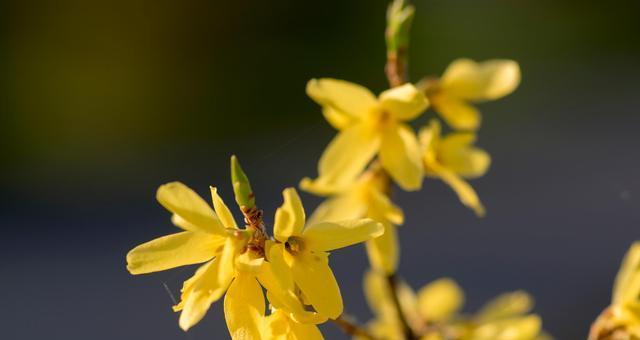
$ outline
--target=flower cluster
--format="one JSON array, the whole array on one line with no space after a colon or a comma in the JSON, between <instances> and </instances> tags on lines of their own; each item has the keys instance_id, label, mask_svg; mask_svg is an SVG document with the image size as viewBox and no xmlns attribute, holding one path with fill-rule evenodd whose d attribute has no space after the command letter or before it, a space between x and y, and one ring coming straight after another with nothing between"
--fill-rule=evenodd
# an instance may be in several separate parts
<instances>
[{"instance_id":1,"label":"flower cluster","mask_svg":"<svg viewBox=\"0 0 640 340\"><path fill-rule=\"evenodd\" d=\"M192 190L177 181L158 188L157 199L172 215L172 222L184 231L154 239L135 248L127 254L127 268L133 274L144 274L192 264L205 263L183 285L180 303L174 306L174 311L181 311L179 326L186 331L200 321L212 304L224 296L224 311L230 335L234 339L316 339L323 338L315 325L329 319L337 319L342 313L343 305L338 284L329 266L328 251L359 243L381 235L384 229L379 223L369 219L353 219L348 221L305 224L305 212L296 190L292 188L283 190L284 202L276 211L272 237L268 236L261 220L261 212L255 207L242 204L255 202L247 180L236 159L232 157L232 172L238 180L234 182L236 197L244 216L245 226L238 226L230 210L217 193L216 187L211 188L212 208ZM269 315L265 304L265 291L269 306Z\"/></svg>"},{"instance_id":2,"label":"flower cluster","mask_svg":"<svg viewBox=\"0 0 640 340\"><path fill-rule=\"evenodd\" d=\"M636 340L640 339L640 242L635 242L628 251L623 261L615 280L612 297L611 305L606 309L602 313L594 323L590 333L589 340Z\"/></svg>"},{"instance_id":3,"label":"flower cluster","mask_svg":"<svg viewBox=\"0 0 640 340\"><path fill-rule=\"evenodd\" d=\"M515 90L520 81L519 65L512 60L490 60L483 63L461 58L452 62L441 77L426 77L415 85L406 80L408 33L415 9L401 0L394 0L387 14L387 64L385 68L391 87L377 96L364 87L350 82L330 78L312 79L307 83L306 92L321 107L324 118L339 131L319 159L317 177L301 179L300 189L326 198L307 220L299 195L293 187L283 190L284 203L277 209L272 229L265 226L248 179L234 156L231 162L231 174L235 197L245 223L238 224L215 188L211 187L212 207L192 190L177 181L158 188L157 199L172 215L172 223L183 231L156 239L134 248L127 256L127 268L133 274L144 274L187 265L203 263L193 277L184 282L180 301L173 309L180 312L179 326L186 331L200 321L213 303L224 297L225 318L230 335L234 340L267 339L323 339L317 325L331 319L347 333L357 338L385 340L545 340L539 317L530 313L533 300L524 292L501 295L476 314L469 316L460 313L464 298L462 291L451 279L442 279L425 286L416 294L396 273L399 260L398 228L405 220L402 209L392 201L392 190L396 186L406 191L421 190L425 178L441 180L451 187L463 204L481 217L486 209L467 180L485 175L491 163L490 154L474 146L482 118L474 103L501 98ZM329 265L329 251L364 242L372 268L365 278L365 292L376 317L364 328L344 314L340 289ZM430 107L438 114L420 123Z\"/></svg>"}]
</instances>

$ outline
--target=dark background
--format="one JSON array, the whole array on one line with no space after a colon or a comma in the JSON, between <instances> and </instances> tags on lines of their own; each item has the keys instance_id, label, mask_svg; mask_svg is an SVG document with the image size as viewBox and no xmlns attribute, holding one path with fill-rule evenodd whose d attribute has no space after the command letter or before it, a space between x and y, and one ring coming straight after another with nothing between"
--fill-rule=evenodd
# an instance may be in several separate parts
<instances>
[{"instance_id":1,"label":"dark background","mask_svg":"<svg viewBox=\"0 0 640 340\"><path fill-rule=\"evenodd\" d=\"M0 37L0 225L2 236L0 271L0 338L12 339L227 339L221 304L215 305L201 324L185 335L178 327L165 286L175 294L193 267L135 278L126 272L124 255L132 246L173 231L168 215L153 199L158 184L180 179L206 196L209 184L219 186L227 202L232 202L228 173L228 157L236 152L249 174L268 222L281 201L280 190L315 172L317 158L334 133L303 89L311 77L331 76L364 84L377 92L385 89L383 40L385 1L91 1L4 1ZM411 73L414 82L424 75L440 74L455 57L516 59L522 65L523 81L517 92L503 100L480 105L485 117L479 143L492 154L494 162L488 175L473 183L488 208L488 217L477 220L441 182L429 181L420 193L400 193L397 197L408 217L402 231L402 275L416 288L437 277L452 276L466 288L468 312L499 292L522 288L534 294L546 328L558 339L584 339L590 322L608 302L613 278L628 244L640 237L640 166L639 151L640 5L639 1L477 0L416 0L417 13L412 38ZM365 320L369 317L360 287L367 260L360 246L332 254L332 265L342 287L346 310ZM344 338L332 324L323 328L328 339ZM302 196L309 211L319 202L315 197Z\"/></svg>"}]
</instances>

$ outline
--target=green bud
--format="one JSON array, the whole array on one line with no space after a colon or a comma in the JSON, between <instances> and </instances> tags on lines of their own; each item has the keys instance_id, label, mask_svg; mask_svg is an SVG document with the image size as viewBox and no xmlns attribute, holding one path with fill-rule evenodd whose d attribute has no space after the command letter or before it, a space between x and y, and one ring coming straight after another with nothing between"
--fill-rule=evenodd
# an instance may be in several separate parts
<instances>
[{"instance_id":1,"label":"green bud","mask_svg":"<svg viewBox=\"0 0 640 340\"><path fill-rule=\"evenodd\" d=\"M386 33L387 51L391 53L395 53L399 50L407 49L409 45L409 35L411 26L415 11L414 5L407 5L407 1L403 0L394 0L389 6L387 12L387 24Z\"/></svg>"},{"instance_id":2,"label":"green bud","mask_svg":"<svg viewBox=\"0 0 640 340\"><path fill-rule=\"evenodd\" d=\"M231 158L231 175L232 183L236 201L238 205L242 208L250 209L255 207L255 198L249 182L248 178L242 169L237 158L234 154Z\"/></svg>"}]
</instances>

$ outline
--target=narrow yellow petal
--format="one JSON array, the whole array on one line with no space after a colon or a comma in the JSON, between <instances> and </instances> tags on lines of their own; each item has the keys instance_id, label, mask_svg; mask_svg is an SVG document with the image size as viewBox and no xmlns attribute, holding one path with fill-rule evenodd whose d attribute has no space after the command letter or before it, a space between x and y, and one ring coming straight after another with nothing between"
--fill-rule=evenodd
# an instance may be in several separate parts
<instances>
[{"instance_id":1,"label":"narrow yellow petal","mask_svg":"<svg viewBox=\"0 0 640 340\"><path fill-rule=\"evenodd\" d=\"M403 212L399 207L392 203L388 196L373 187L369 191L369 196L370 202L369 213L370 217L378 221L385 220L398 225L404 224L404 216Z\"/></svg>"},{"instance_id":2,"label":"narrow yellow petal","mask_svg":"<svg viewBox=\"0 0 640 340\"><path fill-rule=\"evenodd\" d=\"M195 287L197 282L201 281L205 273L209 273L209 267L213 265L213 260L200 266L192 277L188 279L183 283L183 287L181 289L181 297L180 302L172 307L173 311L176 312L181 311L184 307L185 304L188 297L193 291L194 287Z\"/></svg>"},{"instance_id":3,"label":"narrow yellow petal","mask_svg":"<svg viewBox=\"0 0 640 340\"><path fill-rule=\"evenodd\" d=\"M380 104L382 108L398 119L405 121L412 120L416 118L425 111L429 104L428 100L423 93L416 88L413 84L408 83L385 91L380 94Z\"/></svg>"},{"instance_id":4,"label":"narrow yellow petal","mask_svg":"<svg viewBox=\"0 0 640 340\"><path fill-rule=\"evenodd\" d=\"M383 224L385 229L384 233L380 236L371 240L367 241L366 246L368 257L371 264L372 268L379 270L387 274L391 274L395 272L397 267L399 255L399 248L397 236L397 228L388 222Z\"/></svg>"},{"instance_id":5,"label":"narrow yellow petal","mask_svg":"<svg viewBox=\"0 0 640 340\"><path fill-rule=\"evenodd\" d=\"M290 324L290 329L291 333L289 334L291 340L323 340L324 338L318 328L315 324L307 324L299 323L291 319Z\"/></svg>"},{"instance_id":6,"label":"narrow yellow petal","mask_svg":"<svg viewBox=\"0 0 640 340\"><path fill-rule=\"evenodd\" d=\"M420 313L424 319L434 322L442 322L450 320L459 310L462 306L464 302L464 294L461 288L452 280L448 278L443 278L432 282L422 288L418 293L418 300Z\"/></svg>"},{"instance_id":7,"label":"narrow yellow petal","mask_svg":"<svg viewBox=\"0 0 640 340\"><path fill-rule=\"evenodd\" d=\"M127 268L131 274L141 274L155 272L186 265L204 262L214 257L218 248L224 244L224 239L218 236L209 234L187 231L161 237L140 245L131 250L127 255Z\"/></svg>"},{"instance_id":8,"label":"narrow yellow petal","mask_svg":"<svg viewBox=\"0 0 640 340\"><path fill-rule=\"evenodd\" d=\"M214 258L205 268L199 279L193 283L193 287L185 299L179 321L179 325L183 330L187 330L199 322L205 315L212 303L220 299L231 283L233 276L224 277L221 281L218 274L220 267L220 261Z\"/></svg>"},{"instance_id":9,"label":"narrow yellow petal","mask_svg":"<svg viewBox=\"0 0 640 340\"><path fill-rule=\"evenodd\" d=\"M384 229L381 224L371 219L361 219L359 220L354 220L338 222L324 222L307 227L303 232L304 242L304 246L315 251L328 251L341 248L366 241L384 234Z\"/></svg>"},{"instance_id":10,"label":"narrow yellow petal","mask_svg":"<svg viewBox=\"0 0 640 340\"><path fill-rule=\"evenodd\" d=\"M383 166L398 185L406 191L413 191L418 190L422 187L423 173L422 154L418 143L417 138L409 126L402 124L396 128L392 128L385 132L380 151L380 160Z\"/></svg>"},{"instance_id":11,"label":"narrow yellow petal","mask_svg":"<svg viewBox=\"0 0 640 340\"><path fill-rule=\"evenodd\" d=\"M305 223L305 214L304 209L297 191L293 188L288 188L283 191L284 203L276 210L274 228L274 235L277 240L281 242L286 242L289 237L302 234L301 233Z\"/></svg>"},{"instance_id":12,"label":"narrow yellow petal","mask_svg":"<svg viewBox=\"0 0 640 340\"><path fill-rule=\"evenodd\" d=\"M343 303L339 287L333 274L328 264L328 255L325 253L314 253L300 252L294 256L290 268L296 283L309 302L315 309L319 313L333 319L337 318L343 312Z\"/></svg>"},{"instance_id":13,"label":"narrow yellow petal","mask_svg":"<svg viewBox=\"0 0 640 340\"><path fill-rule=\"evenodd\" d=\"M452 133L442 139L438 147L438 158L443 166L466 178L476 178L484 175L487 171L491 163L491 159L488 153L481 149L472 146L476 139L475 133Z\"/></svg>"},{"instance_id":14,"label":"narrow yellow petal","mask_svg":"<svg viewBox=\"0 0 640 340\"><path fill-rule=\"evenodd\" d=\"M325 106L322 108L322 112L325 118L332 126L338 130L341 130L357 122L358 120L352 116L349 115L337 110L336 108L329 106Z\"/></svg>"},{"instance_id":15,"label":"narrow yellow petal","mask_svg":"<svg viewBox=\"0 0 640 340\"><path fill-rule=\"evenodd\" d=\"M324 222L333 222L338 221L359 219L365 217L367 210L367 204L358 195L348 191L347 193L330 198L321 203L315 210L307 222L308 225L312 225Z\"/></svg>"},{"instance_id":16,"label":"narrow yellow petal","mask_svg":"<svg viewBox=\"0 0 640 340\"><path fill-rule=\"evenodd\" d=\"M339 132L337 136L332 140L323 153L320 159L318 167L319 177L315 186L321 185L320 190L324 187L328 187L327 191L343 189L354 182L356 178L363 170L379 150L380 146L380 134L373 130L366 124L359 123L349 127ZM314 185L308 185L313 189Z\"/></svg>"},{"instance_id":17,"label":"narrow yellow petal","mask_svg":"<svg viewBox=\"0 0 640 340\"><path fill-rule=\"evenodd\" d=\"M520 83L520 69L517 61L496 59L478 63L469 59L458 59L451 63L442 77L441 86L445 92L458 98L470 100L493 100L507 95L514 91Z\"/></svg>"},{"instance_id":18,"label":"narrow yellow petal","mask_svg":"<svg viewBox=\"0 0 640 340\"><path fill-rule=\"evenodd\" d=\"M437 164L428 165L432 171L437 174L437 176L451 187L458 196L458 197L463 204L473 210L477 216L482 217L485 215L486 211L475 191L466 181L456 174L449 170Z\"/></svg>"},{"instance_id":19,"label":"narrow yellow petal","mask_svg":"<svg viewBox=\"0 0 640 340\"><path fill-rule=\"evenodd\" d=\"M541 319L536 315L531 315L529 316L502 320L495 322L482 325L475 329L469 337L470 340L519 340L534 339L540 333L542 324Z\"/></svg>"},{"instance_id":20,"label":"narrow yellow petal","mask_svg":"<svg viewBox=\"0 0 640 340\"><path fill-rule=\"evenodd\" d=\"M630 292L629 287L630 287L634 277L639 276L640 272L640 242L635 242L629 249L623 260L619 271L616 277L613 292L612 303L623 303L625 297L634 295L637 297L639 292Z\"/></svg>"},{"instance_id":21,"label":"narrow yellow petal","mask_svg":"<svg viewBox=\"0 0 640 340\"><path fill-rule=\"evenodd\" d=\"M224 310L226 323L232 339L237 340L262 340L261 331L263 327L265 312L265 302L262 288L254 276L246 274L238 274L230 286L224 300Z\"/></svg>"},{"instance_id":22,"label":"narrow yellow petal","mask_svg":"<svg viewBox=\"0 0 640 340\"><path fill-rule=\"evenodd\" d=\"M481 121L481 114L476 108L460 99L443 94L440 94L432 98L432 103L435 109L446 122L448 125L457 130L476 130L480 127Z\"/></svg>"},{"instance_id":23,"label":"narrow yellow petal","mask_svg":"<svg viewBox=\"0 0 640 340\"><path fill-rule=\"evenodd\" d=\"M219 282L224 282L227 278L232 277L235 271L235 266L236 258L239 252L244 246L246 244L245 240L241 239L232 236L228 237L224 245L221 253L219 257L219 268L217 273Z\"/></svg>"},{"instance_id":24,"label":"narrow yellow petal","mask_svg":"<svg viewBox=\"0 0 640 340\"><path fill-rule=\"evenodd\" d=\"M361 117L377 104L375 96L367 89L359 85L352 83L346 81L328 78L323 78L319 79L312 79L307 84L306 91L309 96L320 105L331 107L345 114L347 114L355 118Z\"/></svg>"},{"instance_id":25,"label":"narrow yellow petal","mask_svg":"<svg viewBox=\"0 0 640 340\"><path fill-rule=\"evenodd\" d=\"M194 230L221 235L224 235L224 228L214 212L208 204L197 194L192 190L180 182L172 182L167 184L160 186L156 194L157 199L165 208L173 213L178 215L188 223L184 225L194 226Z\"/></svg>"},{"instance_id":26,"label":"narrow yellow petal","mask_svg":"<svg viewBox=\"0 0 640 340\"><path fill-rule=\"evenodd\" d=\"M237 228L237 225L229 208L224 202L217 192L217 187L210 187L211 194L214 208L216 213L224 227L229 228Z\"/></svg>"},{"instance_id":27,"label":"narrow yellow petal","mask_svg":"<svg viewBox=\"0 0 640 340\"><path fill-rule=\"evenodd\" d=\"M478 322L485 323L507 318L515 317L523 315L529 312L533 307L533 299L529 294L523 291L514 291L516 292L504 293L488 302L478 313L476 318Z\"/></svg>"}]
</instances>

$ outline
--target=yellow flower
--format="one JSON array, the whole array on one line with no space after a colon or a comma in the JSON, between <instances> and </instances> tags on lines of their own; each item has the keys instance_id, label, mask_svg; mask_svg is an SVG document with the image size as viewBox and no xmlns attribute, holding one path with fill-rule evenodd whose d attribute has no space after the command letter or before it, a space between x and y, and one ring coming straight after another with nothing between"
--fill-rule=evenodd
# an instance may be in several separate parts
<instances>
[{"instance_id":1,"label":"yellow flower","mask_svg":"<svg viewBox=\"0 0 640 340\"><path fill-rule=\"evenodd\" d=\"M215 211L193 191L181 183L174 182L162 186L158 189L157 196L158 201L173 214L172 222L185 231L156 239L136 247L127 254L127 268L133 274L149 273L186 265L205 262L183 286L180 303L174 307L174 311L182 311L179 320L180 327L186 331L202 319L211 305L218 300L226 293L224 307L228 327L233 339L259 339L265 310L265 304L262 289L256 278L265 259L245 248L251 235L248 230L238 229L230 211L219 196L215 188L211 188L211 192Z\"/></svg>"},{"instance_id":2,"label":"yellow flower","mask_svg":"<svg viewBox=\"0 0 640 340\"><path fill-rule=\"evenodd\" d=\"M486 213L484 208L473 188L463 178L476 178L485 174L491 162L490 156L483 150L472 146L476 139L475 134L470 132L461 132L453 133L441 138L441 127L437 120L432 120L429 126L422 128L419 134L421 145L423 149L423 158L426 176L439 178L448 184L457 194L462 203L475 211L478 216L482 216Z\"/></svg>"},{"instance_id":3,"label":"yellow flower","mask_svg":"<svg viewBox=\"0 0 640 340\"><path fill-rule=\"evenodd\" d=\"M381 223L385 230L383 235L366 242L366 248L372 267L390 274L396 271L399 255L399 249L396 226L402 224L404 219L402 210L393 204L385 192L388 187L388 179L382 175L374 168L363 173L358 180L345 190L329 198L321 204L317 208L309 219L310 224L358 219L368 217Z\"/></svg>"},{"instance_id":4,"label":"yellow flower","mask_svg":"<svg viewBox=\"0 0 640 340\"><path fill-rule=\"evenodd\" d=\"M333 319L337 318L342 312L343 304L339 288L335 278L328 264L328 251L365 241L379 236L385 231L379 223L369 219L345 222L326 222L305 226L305 213L299 197L294 188L288 188L283 191L284 203L276 212L274 228L274 235L278 243L270 242L267 259L271 264L276 277L282 281L282 286L286 287L289 282L294 282L300 290L306 304L310 305L320 314Z\"/></svg>"},{"instance_id":5,"label":"yellow flower","mask_svg":"<svg viewBox=\"0 0 640 340\"><path fill-rule=\"evenodd\" d=\"M375 155L379 156L382 165L396 182L405 190L416 190L421 187L422 177L418 142L412 129L405 123L419 116L428 106L427 98L410 83L382 92L377 99L368 89L355 84L340 80L324 78L311 80L307 85L307 94L315 101L322 106L325 117L339 132L327 147L319 161L318 170L319 176L316 180L304 179L301 184L303 189L317 193L324 193L342 189L353 182Z\"/></svg>"},{"instance_id":6,"label":"yellow flower","mask_svg":"<svg viewBox=\"0 0 640 340\"><path fill-rule=\"evenodd\" d=\"M601 339L600 335L610 333L619 334L621 339L626 339L630 336L634 336L630 339L640 339L640 242L635 242L630 248L622 262L621 267L616 277L613 290L611 306L603 312L593 325L589 339L594 340Z\"/></svg>"},{"instance_id":7,"label":"yellow flower","mask_svg":"<svg viewBox=\"0 0 640 340\"><path fill-rule=\"evenodd\" d=\"M422 340L438 340L448 338L463 340L536 340L549 339L542 331L540 318L536 315L528 314L532 307L533 303L529 295L520 291L504 294L489 302L476 315L469 317L459 314L464 302L464 292L452 279L442 278L427 284L416 293L407 285L401 282L398 287L398 296L403 312L414 332L420 335ZM370 271L365 277L365 292L368 302L376 317L367 327L375 336L389 340L403 340L402 328L395 311L390 289L382 275ZM424 327L429 324L436 327Z\"/></svg>"},{"instance_id":8,"label":"yellow flower","mask_svg":"<svg viewBox=\"0 0 640 340\"><path fill-rule=\"evenodd\" d=\"M514 91L520 83L520 68L516 61L498 59L485 61L479 63L469 59L457 59L450 64L440 79L435 81L427 80L418 86L426 90L427 97L434 108L452 128L464 130L475 130L480 126L481 116L478 110L469 103L494 100L507 95Z\"/></svg>"}]
</instances>

